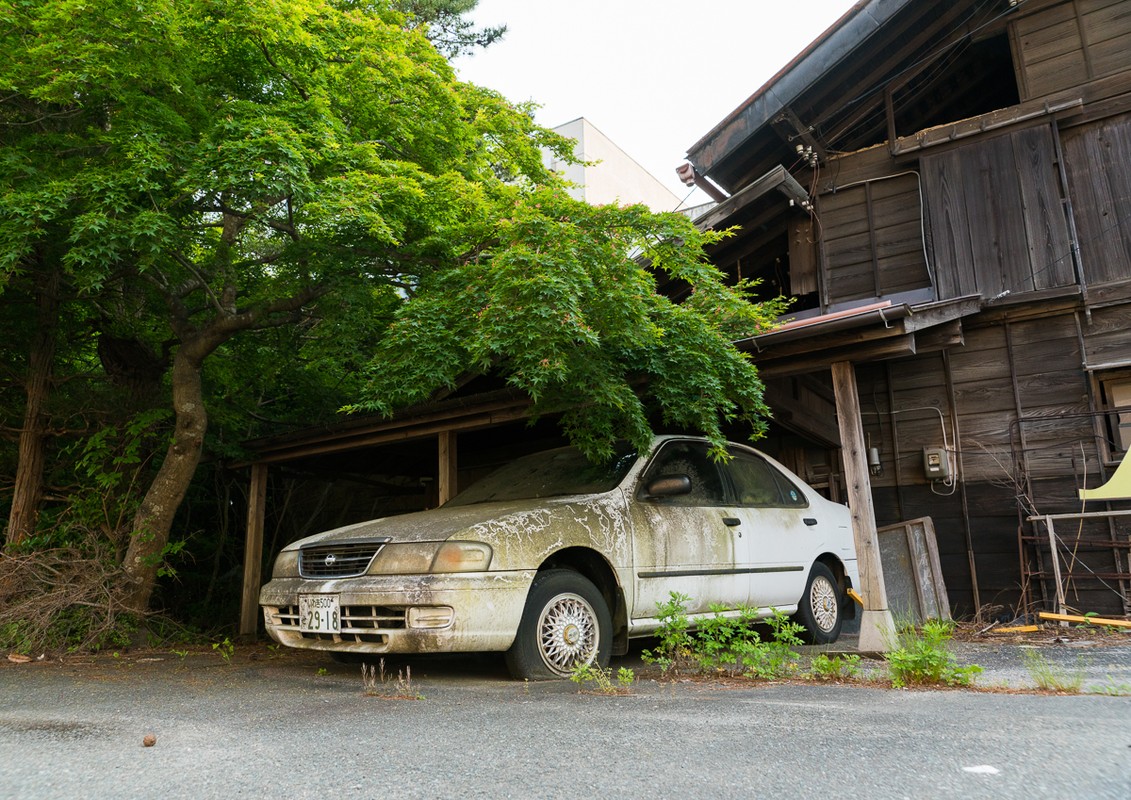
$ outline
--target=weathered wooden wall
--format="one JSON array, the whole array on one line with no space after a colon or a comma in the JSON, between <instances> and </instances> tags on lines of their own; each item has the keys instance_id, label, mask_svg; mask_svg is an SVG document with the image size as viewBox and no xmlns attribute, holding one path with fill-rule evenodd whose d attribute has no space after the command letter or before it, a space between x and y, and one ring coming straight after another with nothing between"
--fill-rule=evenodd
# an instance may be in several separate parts
<instances>
[{"instance_id":1,"label":"weathered wooden wall","mask_svg":"<svg viewBox=\"0 0 1131 800\"><path fill-rule=\"evenodd\" d=\"M1127 54L1131 49L1131 7L1123 0L1081 0L1058 2L1039 1L1023 11L1011 27L1020 93L1022 101L1040 97L1082 85L1090 81L1121 72L1127 68Z\"/></svg>"},{"instance_id":2,"label":"weathered wooden wall","mask_svg":"<svg viewBox=\"0 0 1131 800\"><path fill-rule=\"evenodd\" d=\"M1076 281L1066 217L1064 212L1053 129L1047 123L977 140L959 147L925 154L921 162L934 265L940 299L980 293L983 297L1073 285Z\"/></svg>"},{"instance_id":3,"label":"weathered wooden wall","mask_svg":"<svg viewBox=\"0 0 1131 800\"><path fill-rule=\"evenodd\" d=\"M861 182L840 182L838 187L817 197L821 244L821 259L825 304L833 306L848 301L884 297L932 286L924 252L922 211L918 176L914 172L903 171L894 173L873 173ZM865 161L869 166L875 160L870 150L839 159L838 173L852 174Z\"/></svg>"},{"instance_id":4,"label":"weathered wooden wall","mask_svg":"<svg viewBox=\"0 0 1131 800\"><path fill-rule=\"evenodd\" d=\"M1044 530L1025 521L1029 513L1073 513L1081 508L1075 492L1083 485L1085 468L1090 470L1092 487L1102 481L1094 423L1095 406L1082 365L1085 355L1105 352L1131 324L1131 306L1097 309L1090 321L1070 303L1038 305L1022 304L986 314L965 328L965 346L947 351L858 368L865 433L882 452L883 473L872 477L877 521L881 525L928 515L934 520L944 574L956 613L972 614L980 604L1017 609L1028 576L1031 602L1053 596L1052 581L1029 576L1050 564L1040 542L1019 547L1019 535L1040 535ZM1080 526L1060 526L1061 533L1102 543L1074 548L1072 559L1076 575L1125 571L1125 551L1103 546L1102 541L1127 535L1123 527L1096 520ZM1075 580L1070 601L1080 609L1122 614L1118 593L1094 580ZM949 446L957 481L952 485L926 480L922 460L923 446Z\"/></svg>"},{"instance_id":5,"label":"weathered wooden wall","mask_svg":"<svg viewBox=\"0 0 1131 800\"><path fill-rule=\"evenodd\" d=\"M1130 279L1128 267L1131 262L1131 168L1131 114L1123 114L1088 125L1072 128L1062 134L1064 158L1080 249L1082 267L1086 285Z\"/></svg>"}]
</instances>

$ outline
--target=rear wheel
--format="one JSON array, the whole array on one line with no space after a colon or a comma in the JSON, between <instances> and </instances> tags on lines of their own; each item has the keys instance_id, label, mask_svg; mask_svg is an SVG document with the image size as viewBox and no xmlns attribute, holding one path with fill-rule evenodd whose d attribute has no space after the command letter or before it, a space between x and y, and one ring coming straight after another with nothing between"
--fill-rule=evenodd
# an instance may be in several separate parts
<instances>
[{"instance_id":1,"label":"rear wheel","mask_svg":"<svg viewBox=\"0 0 1131 800\"><path fill-rule=\"evenodd\" d=\"M843 620L843 605L839 586L830 568L821 562L816 562L812 567L807 584L798 609L797 620L806 630L804 637L810 644L825 644L833 642L838 638Z\"/></svg>"},{"instance_id":2,"label":"rear wheel","mask_svg":"<svg viewBox=\"0 0 1131 800\"><path fill-rule=\"evenodd\" d=\"M612 629L611 616L604 598L594 584L583 576L570 570L548 570L537 575L531 587L515 640L505 657L510 674L517 679L546 679L568 677L576 665L595 663L603 667L609 663Z\"/></svg>"}]
</instances>

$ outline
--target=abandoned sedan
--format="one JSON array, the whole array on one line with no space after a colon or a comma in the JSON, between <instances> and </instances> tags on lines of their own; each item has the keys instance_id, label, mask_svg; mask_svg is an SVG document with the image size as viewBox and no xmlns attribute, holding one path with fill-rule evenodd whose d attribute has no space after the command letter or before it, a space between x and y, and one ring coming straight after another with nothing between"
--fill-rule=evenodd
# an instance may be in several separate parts
<instances>
[{"instance_id":1,"label":"abandoned sedan","mask_svg":"<svg viewBox=\"0 0 1131 800\"><path fill-rule=\"evenodd\" d=\"M260 597L269 634L283 645L349 654L505 651L507 666L516 678L566 677L579 662L607 665L610 655L625 653L630 638L651 634L659 625L657 606L676 592L690 598L685 606L691 621L719 606L756 608L763 617L776 609L795 616L816 644L836 640L849 605L845 591L859 581L848 509L825 499L775 461L744 445L731 444L727 461L712 460L706 440L663 435L643 457L625 446L605 465L593 465L572 447L537 453L515 461L473 485L439 509L354 524L292 543L280 553Z\"/></svg>"}]
</instances>

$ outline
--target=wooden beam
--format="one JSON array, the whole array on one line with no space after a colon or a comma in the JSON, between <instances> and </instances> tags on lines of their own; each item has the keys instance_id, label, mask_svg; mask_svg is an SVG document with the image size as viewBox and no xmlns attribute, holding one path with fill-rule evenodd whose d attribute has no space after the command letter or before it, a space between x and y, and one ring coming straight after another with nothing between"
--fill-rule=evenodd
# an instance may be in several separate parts
<instances>
[{"instance_id":1,"label":"wooden beam","mask_svg":"<svg viewBox=\"0 0 1131 800\"><path fill-rule=\"evenodd\" d=\"M452 498L458 491L457 480L457 433L454 429L438 433L438 468L439 472L438 491L438 504L442 505Z\"/></svg>"},{"instance_id":2,"label":"wooden beam","mask_svg":"<svg viewBox=\"0 0 1131 800\"><path fill-rule=\"evenodd\" d=\"M239 632L241 636L253 636L257 635L259 614L258 597L261 586L265 509L268 466L263 463L254 463L251 468L246 538L245 537L244 571Z\"/></svg>"},{"instance_id":3,"label":"wooden beam","mask_svg":"<svg viewBox=\"0 0 1131 800\"><path fill-rule=\"evenodd\" d=\"M283 462L316 455L323 455L375 446L382 444L430 437L446 430L470 430L489 427L505 422L520 420L528 417L527 405L521 407L467 416L418 426L390 424L388 432L360 436L349 441L324 444L315 443L262 455L259 459L264 463Z\"/></svg>"},{"instance_id":4,"label":"wooden beam","mask_svg":"<svg viewBox=\"0 0 1131 800\"><path fill-rule=\"evenodd\" d=\"M867 460L866 442L862 425L854 364L841 360L831 366L846 483L861 584L858 589L865 599L861 620L859 650L869 652L885 652L893 642L894 624L887 600Z\"/></svg>"},{"instance_id":5,"label":"wooden beam","mask_svg":"<svg viewBox=\"0 0 1131 800\"><path fill-rule=\"evenodd\" d=\"M754 361L760 375L765 379L769 379L809 373L828 368L831 363L850 358L857 361L877 361L892 358L914 355L917 351L914 335L906 335L854 347L847 347L837 350L818 352L805 356L790 357L763 361L756 355Z\"/></svg>"},{"instance_id":6,"label":"wooden beam","mask_svg":"<svg viewBox=\"0 0 1131 800\"><path fill-rule=\"evenodd\" d=\"M1039 619L1055 621L1068 622L1085 623L1095 625L1131 628L1131 621L1125 620L1064 614L1045 612L1039 612Z\"/></svg>"}]
</instances>

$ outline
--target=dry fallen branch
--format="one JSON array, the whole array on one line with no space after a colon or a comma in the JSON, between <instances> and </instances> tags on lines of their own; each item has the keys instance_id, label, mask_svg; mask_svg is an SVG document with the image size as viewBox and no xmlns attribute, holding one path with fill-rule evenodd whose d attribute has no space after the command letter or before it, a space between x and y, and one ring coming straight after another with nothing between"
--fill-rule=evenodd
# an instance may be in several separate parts
<instances>
[{"instance_id":1,"label":"dry fallen branch","mask_svg":"<svg viewBox=\"0 0 1131 800\"><path fill-rule=\"evenodd\" d=\"M80 650L98 649L123 630L124 615L129 613L122 601L123 576L111 559L101 554L70 548L58 548L13 555L0 554L0 640L5 647L27 651Z\"/></svg>"}]
</instances>

